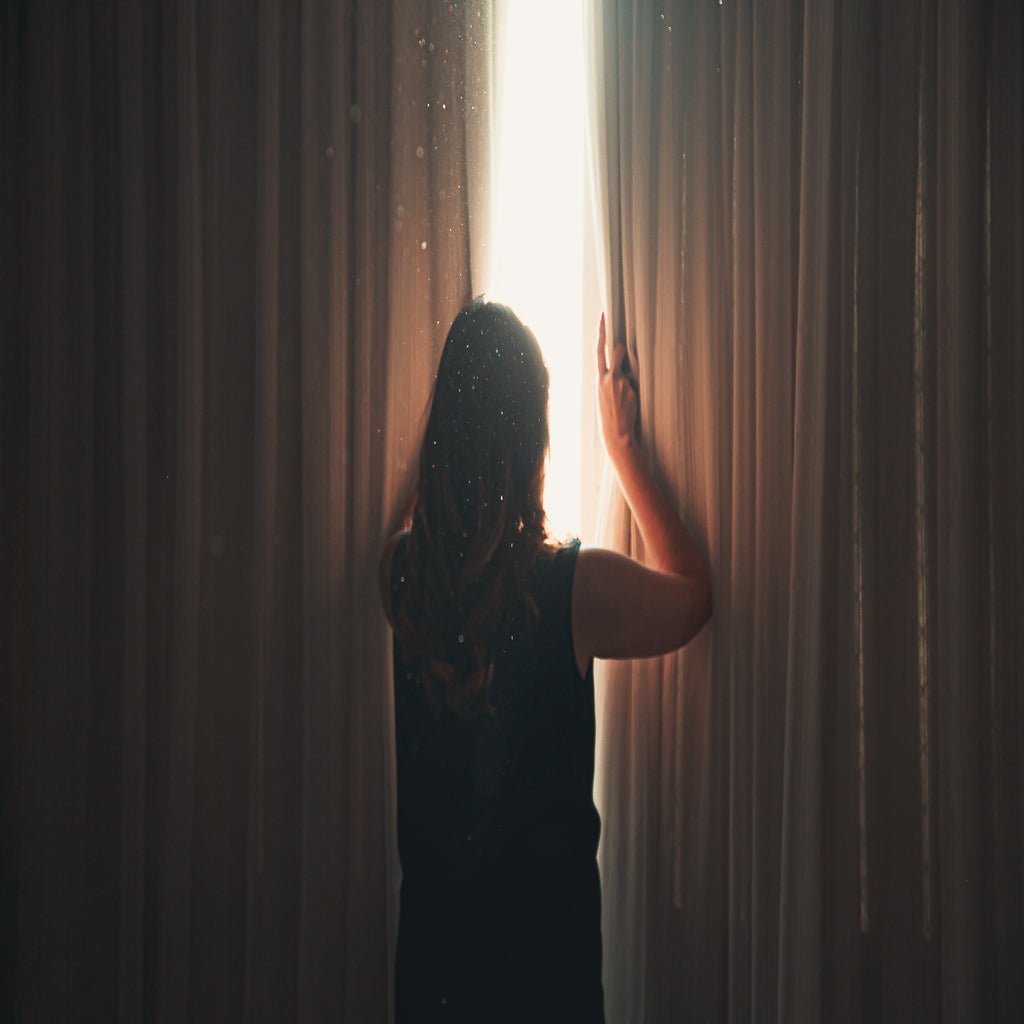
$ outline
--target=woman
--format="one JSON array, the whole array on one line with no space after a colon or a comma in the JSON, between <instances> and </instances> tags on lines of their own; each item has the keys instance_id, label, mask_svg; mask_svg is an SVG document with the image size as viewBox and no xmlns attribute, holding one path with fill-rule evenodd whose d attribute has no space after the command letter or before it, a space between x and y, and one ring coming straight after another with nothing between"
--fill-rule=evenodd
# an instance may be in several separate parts
<instances>
[{"instance_id":1,"label":"woman","mask_svg":"<svg viewBox=\"0 0 1024 1024\"><path fill-rule=\"evenodd\" d=\"M420 457L411 530L394 534L381 557L381 593L394 638L399 850L403 872L396 970L396 1021L603 1021L599 878L596 857L600 823L592 798L594 755L593 659L655 656L685 645L711 616L708 568L682 521L654 480L636 438L637 397L622 369L626 346L614 343L608 365L602 315L597 351L600 418L606 448L654 564L649 568L612 551L552 544L546 535L542 496L548 441L548 374L534 334L506 306L478 299L458 314L445 341Z\"/></svg>"}]
</instances>

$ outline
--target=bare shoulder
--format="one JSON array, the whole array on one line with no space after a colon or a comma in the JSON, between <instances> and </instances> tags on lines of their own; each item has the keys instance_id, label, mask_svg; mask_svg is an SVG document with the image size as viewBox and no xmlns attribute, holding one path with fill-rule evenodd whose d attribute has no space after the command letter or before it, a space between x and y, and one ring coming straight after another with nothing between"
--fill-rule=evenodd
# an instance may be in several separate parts
<instances>
[{"instance_id":1,"label":"bare shoulder","mask_svg":"<svg viewBox=\"0 0 1024 1024\"><path fill-rule=\"evenodd\" d=\"M392 535L385 544L380 559L378 569L378 581L380 596L386 618L390 624L394 626L391 607L391 570L395 552L402 539L409 534L409 530L403 530Z\"/></svg>"},{"instance_id":2,"label":"bare shoulder","mask_svg":"<svg viewBox=\"0 0 1024 1024\"><path fill-rule=\"evenodd\" d=\"M585 664L589 657L608 658L648 657L667 653L685 645L707 623L711 613L710 589L705 581L692 577L655 570L615 551L597 547L580 549L573 587L572 627L579 663Z\"/></svg>"}]
</instances>

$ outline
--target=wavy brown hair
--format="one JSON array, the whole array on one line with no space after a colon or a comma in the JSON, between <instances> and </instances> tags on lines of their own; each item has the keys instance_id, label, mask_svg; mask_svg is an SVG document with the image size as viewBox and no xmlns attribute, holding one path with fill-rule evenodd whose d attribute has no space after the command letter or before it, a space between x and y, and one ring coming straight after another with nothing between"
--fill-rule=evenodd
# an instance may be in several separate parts
<instances>
[{"instance_id":1,"label":"wavy brown hair","mask_svg":"<svg viewBox=\"0 0 1024 1024\"><path fill-rule=\"evenodd\" d=\"M545 461L548 449L548 372L535 336L507 306L478 298L459 313L449 330L441 356L420 457L418 487L405 568L406 585L396 614L396 630L406 662L418 664L426 695L437 715L446 707L460 719L494 711L488 697L496 652L509 634L530 629L537 622L537 608L525 588L525 580L547 539L542 498Z\"/></svg>"}]
</instances>

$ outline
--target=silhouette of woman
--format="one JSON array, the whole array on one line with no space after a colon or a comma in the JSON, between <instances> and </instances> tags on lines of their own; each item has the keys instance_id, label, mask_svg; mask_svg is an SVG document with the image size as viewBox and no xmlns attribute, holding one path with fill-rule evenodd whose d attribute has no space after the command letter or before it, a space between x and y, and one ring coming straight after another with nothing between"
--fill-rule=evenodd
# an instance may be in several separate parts
<instances>
[{"instance_id":1,"label":"silhouette of woman","mask_svg":"<svg viewBox=\"0 0 1024 1024\"><path fill-rule=\"evenodd\" d=\"M395 983L397 1022L603 1021L600 884L596 856L601 823L592 798L595 737L593 659L652 656L681 647L699 631L712 614L709 571L685 526L652 475L636 437L637 395L622 369L626 346L613 344L609 363L602 315L597 352L599 404L605 447L654 563L650 568L610 550L553 543L546 533L542 497L548 441L548 373L534 334L506 306L478 298L455 317L442 352L411 501L411 525L388 540L380 562L382 601L393 629L399 849L403 874Z\"/></svg>"}]
</instances>

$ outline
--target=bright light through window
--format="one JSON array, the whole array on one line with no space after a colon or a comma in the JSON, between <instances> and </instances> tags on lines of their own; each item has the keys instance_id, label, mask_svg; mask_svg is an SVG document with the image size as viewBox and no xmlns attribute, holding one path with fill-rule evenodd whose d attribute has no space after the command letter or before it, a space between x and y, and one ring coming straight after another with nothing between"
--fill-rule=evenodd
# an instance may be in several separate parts
<instances>
[{"instance_id":1,"label":"bright light through window","mask_svg":"<svg viewBox=\"0 0 1024 1024\"><path fill-rule=\"evenodd\" d=\"M498 161L493 217L495 247L490 296L510 305L534 331L540 343L550 372L551 453L546 476L545 507L555 536L581 533L583 415L580 373L583 318L584 125L585 119L581 4L567 0L516 0L508 5L502 30L501 79L498 92Z\"/></svg>"}]
</instances>

